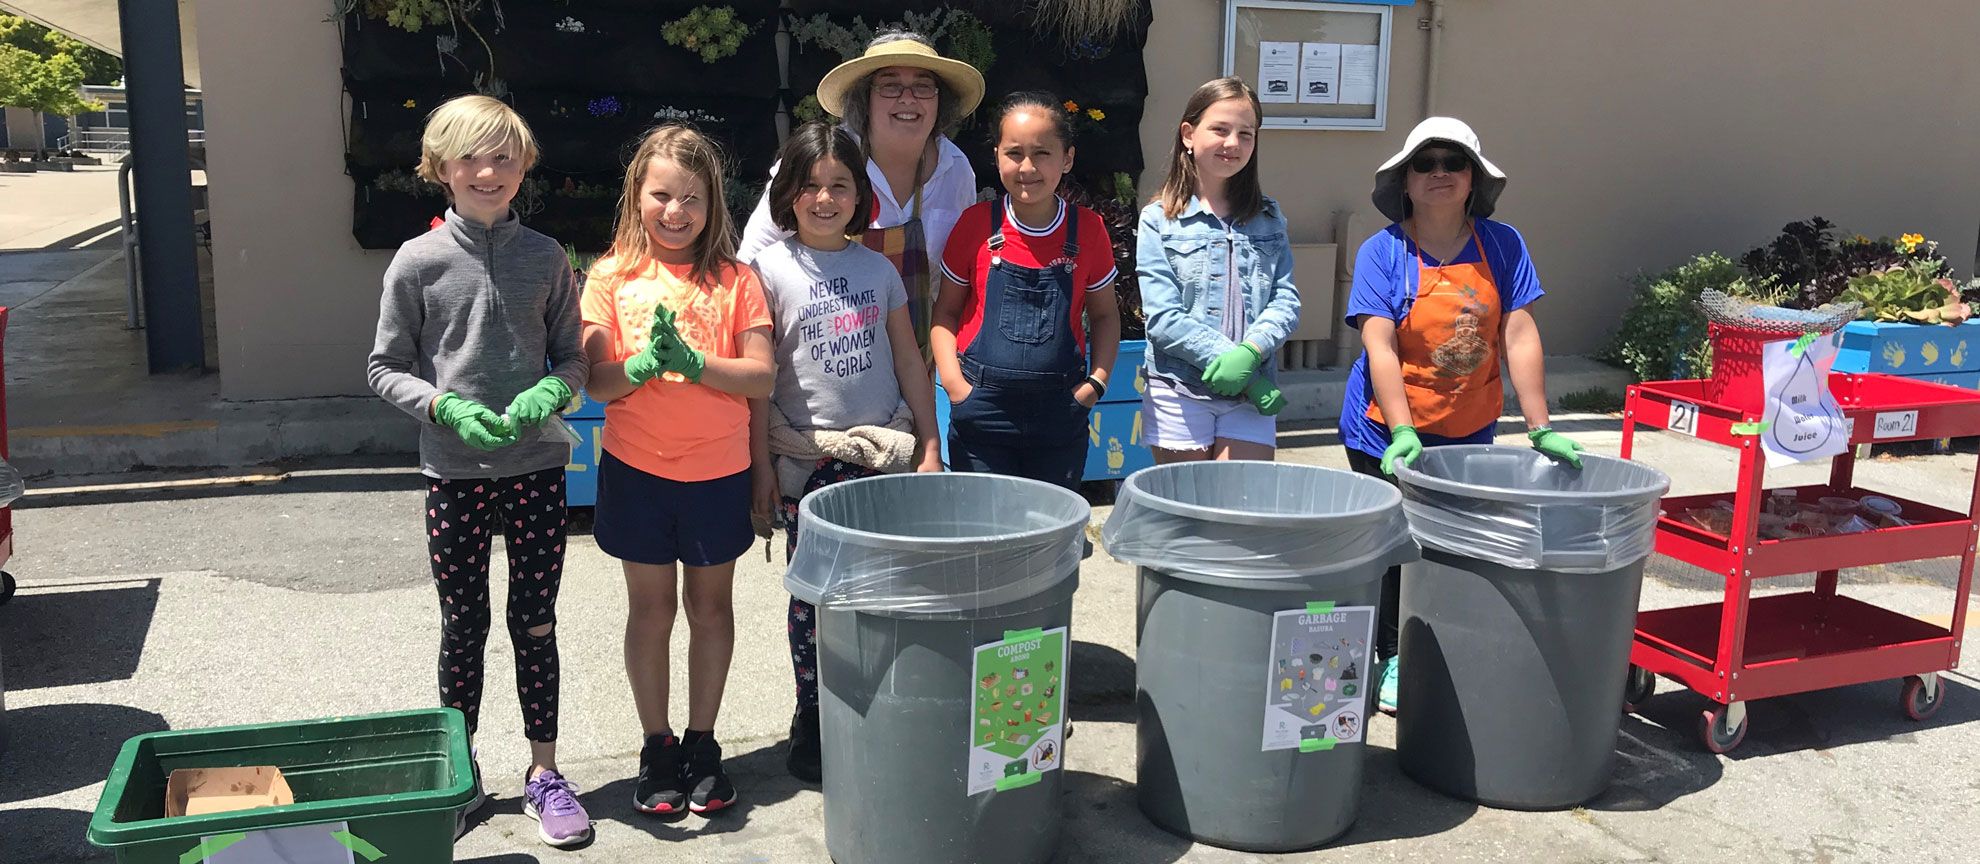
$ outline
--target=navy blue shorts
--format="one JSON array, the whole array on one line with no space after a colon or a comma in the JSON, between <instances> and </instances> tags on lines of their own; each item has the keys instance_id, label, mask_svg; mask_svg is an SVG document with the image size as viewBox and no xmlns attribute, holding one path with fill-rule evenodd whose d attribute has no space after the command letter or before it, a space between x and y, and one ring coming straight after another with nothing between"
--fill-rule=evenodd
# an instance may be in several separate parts
<instances>
[{"instance_id":1,"label":"navy blue shorts","mask_svg":"<svg viewBox=\"0 0 1980 864\"><path fill-rule=\"evenodd\" d=\"M601 550L615 558L636 563L670 565L675 562L700 567L724 564L737 560L754 544L755 536L749 515L750 471L705 481L681 482L650 475L626 464L607 451L601 458L592 535Z\"/></svg>"}]
</instances>

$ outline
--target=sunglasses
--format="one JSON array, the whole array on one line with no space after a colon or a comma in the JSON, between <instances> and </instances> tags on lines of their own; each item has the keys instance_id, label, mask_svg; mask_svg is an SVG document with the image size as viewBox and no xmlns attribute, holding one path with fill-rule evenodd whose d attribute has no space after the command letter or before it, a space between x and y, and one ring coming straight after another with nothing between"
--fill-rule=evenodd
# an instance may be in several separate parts
<instances>
[{"instance_id":1,"label":"sunglasses","mask_svg":"<svg viewBox=\"0 0 1980 864\"><path fill-rule=\"evenodd\" d=\"M1411 171L1420 174L1429 174L1441 170L1446 173L1459 173L1469 169L1471 162L1465 155L1452 153L1439 157L1433 154L1424 153L1413 157L1408 164Z\"/></svg>"}]
</instances>

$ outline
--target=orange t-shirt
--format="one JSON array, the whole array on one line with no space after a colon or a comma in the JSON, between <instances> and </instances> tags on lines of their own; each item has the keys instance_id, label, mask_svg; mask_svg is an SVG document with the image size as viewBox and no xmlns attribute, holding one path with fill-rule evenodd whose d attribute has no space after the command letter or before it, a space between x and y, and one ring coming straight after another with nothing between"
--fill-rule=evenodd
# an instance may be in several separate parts
<instances>
[{"instance_id":1,"label":"orange t-shirt","mask_svg":"<svg viewBox=\"0 0 1980 864\"><path fill-rule=\"evenodd\" d=\"M675 326L687 344L709 357L740 358L739 335L753 328L770 328L772 321L760 283L752 268L728 263L711 285L689 282L690 267L652 261L622 281L615 258L607 257L594 264L580 303L583 323L604 327L611 335L608 360L624 361L648 347L655 305L663 303L676 313ZM683 380L668 372L607 405L602 435L602 448L630 466L657 477L683 482L697 482L733 475L750 467L747 398Z\"/></svg>"}]
</instances>

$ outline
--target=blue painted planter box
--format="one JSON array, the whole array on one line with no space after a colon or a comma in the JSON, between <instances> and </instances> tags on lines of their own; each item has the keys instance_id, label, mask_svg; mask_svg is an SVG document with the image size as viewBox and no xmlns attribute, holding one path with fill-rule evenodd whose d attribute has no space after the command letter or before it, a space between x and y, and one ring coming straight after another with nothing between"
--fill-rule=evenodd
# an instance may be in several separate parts
<instances>
[{"instance_id":1,"label":"blue painted planter box","mask_svg":"<svg viewBox=\"0 0 1980 864\"><path fill-rule=\"evenodd\" d=\"M1857 321L1846 324L1834 368L1836 372L1878 373L1929 380L1973 388L1980 380L1980 350L1980 322L1968 322L1955 326Z\"/></svg>"},{"instance_id":2,"label":"blue painted planter box","mask_svg":"<svg viewBox=\"0 0 1980 864\"><path fill-rule=\"evenodd\" d=\"M1147 343L1142 340L1122 340L1109 382L1109 391L1089 416L1089 445L1083 480L1116 479L1153 465L1152 453L1142 440L1141 398L1146 386L1141 370ZM944 463L948 463L947 440L951 404L938 379L936 401L938 425L942 439Z\"/></svg>"}]
</instances>

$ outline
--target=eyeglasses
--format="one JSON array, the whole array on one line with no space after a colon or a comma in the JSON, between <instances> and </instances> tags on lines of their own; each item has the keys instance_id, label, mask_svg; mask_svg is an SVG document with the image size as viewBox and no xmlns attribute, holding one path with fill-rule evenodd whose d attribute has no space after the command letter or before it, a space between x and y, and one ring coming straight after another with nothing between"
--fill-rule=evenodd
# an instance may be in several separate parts
<instances>
[{"instance_id":1,"label":"eyeglasses","mask_svg":"<svg viewBox=\"0 0 1980 864\"><path fill-rule=\"evenodd\" d=\"M1468 169L1472 163L1465 155L1453 153L1439 157L1433 154L1423 153L1412 158L1408 164L1411 171L1420 174L1429 174L1441 170L1446 173L1459 173Z\"/></svg>"},{"instance_id":2,"label":"eyeglasses","mask_svg":"<svg viewBox=\"0 0 1980 864\"><path fill-rule=\"evenodd\" d=\"M907 93L921 100L936 99L940 92L936 84L926 81L919 81L912 84L904 84L897 82L878 83L872 88L882 98L895 99Z\"/></svg>"}]
</instances>

